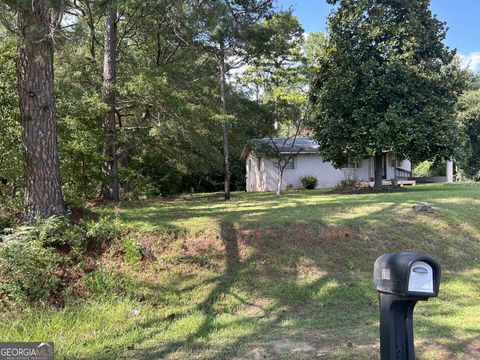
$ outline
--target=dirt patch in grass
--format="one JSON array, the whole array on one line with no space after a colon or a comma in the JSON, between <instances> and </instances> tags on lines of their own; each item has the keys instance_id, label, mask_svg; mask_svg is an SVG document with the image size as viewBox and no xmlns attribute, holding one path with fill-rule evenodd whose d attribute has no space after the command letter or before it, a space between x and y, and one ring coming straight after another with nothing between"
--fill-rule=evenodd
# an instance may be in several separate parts
<instances>
[{"instance_id":1,"label":"dirt patch in grass","mask_svg":"<svg viewBox=\"0 0 480 360\"><path fill-rule=\"evenodd\" d=\"M284 334L275 339L256 343L249 349L245 349L242 353L228 359L231 360L255 360L266 359L270 360L277 359L327 359L331 360L344 359L378 359L379 355L379 347L375 337L367 336L362 333L362 328L356 329L349 328L337 330L331 329L305 329L299 332L292 334Z\"/></svg>"},{"instance_id":2,"label":"dirt patch in grass","mask_svg":"<svg viewBox=\"0 0 480 360\"><path fill-rule=\"evenodd\" d=\"M203 254L207 252L222 252L223 248L222 242L215 236L209 236L193 237L187 234L183 236L169 235L165 236L157 233L141 233L135 235L139 243L147 247L157 256L163 256L176 254L195 255Z\"/></svg>"},{"instance_id":3,"label":"dirt patch in grass","mask_svg":"<svg viewBox=\"0 0 480 360\"><path fill-rule=\"evenodd\" d=\"M335 243L360 236L357 232L349 228L335 227L326 227L315 225L310 225L301 224L290 226L272 226L265 228L245 228L238 231L240 239L248 245L258 247L262 245L270 245L265 243L265 239L272 239L277 246L317 246L321 243Z\"/></svg>"},{"instance_id":4,"label":"dirt patch in grass","mask_svg":"<svg viewBox=\"0 0 480 360\"><path fill-rule=\"evenodd\" d=\"M325 195L334 194L364 194L381 193L385 193L404 192L405 190L404 188L399 186L384 185L379 189L375 189L372 187L353 186L337 187L325 193Z\"/></svg>"},{"instance_id":5,"label":"dirt patch in grass","mask_svg":"<svg viewBox=\"0 0 480 360\"><path fill-rule=\"evenodd\" d=\"M461 359L464 360L476 360L480 359L480 340L473 340L458 344L452 344L449 342L440 344L435 338L426 338L417 342L416 347L416 352L420 359L451 360ZM460 347L462 351L453 351L449 346L453 346L456 348Z\"/></svg>"},{"instance_id":6,"label":"dirt patch in grass","mask_svg":"<svg viewBox=\"0 0 480 360\"><path fill-rule=\"evenodd\" d=\"M238 308L236 313L240 315L252 316L257 317L263 317L268 314L269 306L271 305L272 299L264 297L259 297L250 302L247 302L245 305Z\"/></svg>"},{"instance_id":7,"label":"dirt patch in grass","mask_svg":"<svg viewBox=\"0 0 480 360\"><path fill-rule=\"evenodd\" d=\"M472 355L475 359L480 359L480 338L479 340L473 341L468 343L466 346L467 353Z\"/></svg>"}]
</instances>

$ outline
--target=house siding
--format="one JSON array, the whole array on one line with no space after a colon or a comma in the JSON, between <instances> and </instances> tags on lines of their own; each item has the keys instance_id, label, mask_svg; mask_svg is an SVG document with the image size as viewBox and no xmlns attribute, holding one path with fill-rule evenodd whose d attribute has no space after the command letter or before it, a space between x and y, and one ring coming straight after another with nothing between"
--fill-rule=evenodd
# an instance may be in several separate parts
<instances>
[{"instance_id":1,"label":"house siding","mask_svg":"<svg viewBox=\"0 0 480 360\"><path fill-rule=\"evenodd\" d=\"M373 159L366 159L361 162L359 168L355 169L343 168L345 169L337 169L329 162L324 162L321 156L317 154L299 154L294 157L294 170L284 170L282 185L282 189L290 188L297 189L301 188L300 177L311 175L317 177L317 188L330 188L336 186L343 180L347 178L355 178L361 181L370 181L374 176L374 167ZM247 156L247 173L246 177L247 191L276 191L277 185L277 169L271 159L257 159L252 152ZM395 170L392 166L392 156L388 152L386 161L387 167L387 179L394 179ZM410 161L404 159L400 164L403 169L410 171L411 167Z\"/></svg>"},{"instance_id":2,"label":"house siding","mask_svg":"<svg viewBox=\"0 0 480 360\"><path fill-rule=\"evenodd\" d=\"M250 153L247 159L246 166L246 183L247 191L268 191L266 188L266 181L265 160L257 157Z\"/></svg>"}]
</instances>

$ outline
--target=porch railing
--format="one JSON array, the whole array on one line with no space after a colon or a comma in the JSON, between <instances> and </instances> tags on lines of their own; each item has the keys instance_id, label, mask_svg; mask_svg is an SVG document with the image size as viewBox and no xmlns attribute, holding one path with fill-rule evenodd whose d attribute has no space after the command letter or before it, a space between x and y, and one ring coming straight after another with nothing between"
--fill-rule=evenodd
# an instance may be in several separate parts
<instances>
[{"instance_id":1,"label":"porch railing","mask_svg":"<svg viewBox=\"0 0 480 360\"><path fill-rule=\"evenodd\" d=\"M395 179L400 180L407 180L411 179L412 175L412 172L401 168L395 167L394 171L394 175Z\"/></svg>"}]
</instances>

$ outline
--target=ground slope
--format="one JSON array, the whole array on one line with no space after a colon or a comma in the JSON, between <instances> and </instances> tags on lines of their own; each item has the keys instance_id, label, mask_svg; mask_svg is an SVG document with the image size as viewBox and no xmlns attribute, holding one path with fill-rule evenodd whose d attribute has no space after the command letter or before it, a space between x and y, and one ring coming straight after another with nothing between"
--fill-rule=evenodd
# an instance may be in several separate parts
<instances>
[{"instance_id":1,"label":"ground slope","mask_svg":"<svg viewBox=\"0 0 480 360\"><path fill-rule=\"evenodd\" d=\"M234 194L232 201L227 203L214 196L185 197L171 200L123 203L119 207L99 209L117 215L131 231L126 236L140 242L152 251L157 260L128 264L115 247L99 260L98 270L85 281L95 289L95 299L87 303L71 304L60 310L45 309L13 315L4 314L0 327L0 339L5 340L54 340L62 358L109 359L203 359L210 358L233 359L373 359L378 358L378 341L377 296L371 284L373 261L384 252L417 251L437 257L443 268L440 298L417 304L415 318L418 359L474 359L480 357L480 199L480 186L472 184L416 186L399 192L378 194L335 195L320 191L290 192L280 198L270 194ZM433 214L419 214L410 207L420 202L428 202L436 209Z\"/></svg>"}]
</instances>

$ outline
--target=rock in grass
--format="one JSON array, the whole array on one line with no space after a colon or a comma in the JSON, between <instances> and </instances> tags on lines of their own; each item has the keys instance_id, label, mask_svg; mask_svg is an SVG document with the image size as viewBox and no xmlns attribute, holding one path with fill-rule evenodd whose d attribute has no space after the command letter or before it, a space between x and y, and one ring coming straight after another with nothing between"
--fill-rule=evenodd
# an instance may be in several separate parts
<instances>
[{"instance_id":1,"label":"rock in grass","mask_svg":"<svg viewBox=\"0 0 480 360\"><path fill-rule=\"evenodd\" d=\"M413 204L412 209L417 212L424 213L432 213L436 210L433 207L426 203L422 203L422 204L414 205Z\"/></svg>"}]
</instances>

